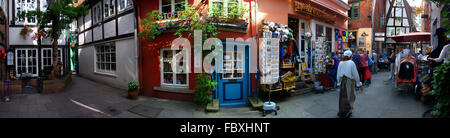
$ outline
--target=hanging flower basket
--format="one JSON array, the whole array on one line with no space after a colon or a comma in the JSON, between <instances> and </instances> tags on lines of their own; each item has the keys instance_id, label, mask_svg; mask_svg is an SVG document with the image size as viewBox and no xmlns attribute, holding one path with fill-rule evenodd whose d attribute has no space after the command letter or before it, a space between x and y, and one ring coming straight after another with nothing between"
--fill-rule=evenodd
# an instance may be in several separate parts
<instances>
[{"instance_id":1,"label":"hanging flower basket","mask_svg":"<svg viewBox=\"0 0 450 138\"><path fill-rule=\"evenodd\" d=\"M29 27L25 25L24 28L23 27L20 33L20 35L24 38L27 36L25 35L29 35L27 34L33 31L30 27Z\"/></svg>"}]
</instances>

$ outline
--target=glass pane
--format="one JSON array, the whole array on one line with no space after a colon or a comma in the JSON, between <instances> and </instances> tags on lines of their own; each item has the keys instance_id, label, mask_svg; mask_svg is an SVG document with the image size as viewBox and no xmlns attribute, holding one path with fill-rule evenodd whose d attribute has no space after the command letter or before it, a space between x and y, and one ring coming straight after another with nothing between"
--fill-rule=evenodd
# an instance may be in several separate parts
<instances>
[{"instance_id":1,"label":"glass pane","mask_svg":"<svg viewBox=\"0 0 450 138\"><path fill-rule=\"evenodd\" d=\"M181 85L186 84L187 84L187 78L186 80L187 76L186 74L177 74L176 77L177 79L176 84L183 84Z\"/></svg>"},{"instance_id":2,"label":"glass pane","mask_svg":"<svg viewBox=\"0 0 450 138\"><path fill-rule=\"evenodd\" d=\"M403 26L409 26L409 24L408 19L403 19Z\"/></svg>"},{"instance_id":3,"label":"glass pane","mask_svg":"<svg viewBox=\"0 0 450 138\"><path fill-rule=\"evenodd\" d=\"M116 63L112 63L111 66L111 71L115 71L116 69Z\"/></svg>"},{"instance_id":4,"label":"glass pane","mask_svg":"<svg viewBox=\"0 0 450 138\"><path fill-rule=\"evenodd\" d=\"M402 19L400 18L396 18L395 21L395 26L401 26Z\"/></svg>"},{"instance_id":5,"label":"glass pane","mask_svg":"<svg viewBox=\"0 0 450 138\"><path fill-rule=\"evenodd\" d=\"M324 33L323 28L323 26L318 24L316 24L316 38L317 38L323 34Z\"/></svg>"},{"instance_id":6,"label":"glass pane","mask_svg":"<svg viewBox=\"0 0 450 138\"><path fill-rule=\"evenodd\" d=\"M125 8L125 0L120 0L119 6L121 10L122 9Z\"/></svg>"},{"instance_id":7,"label":"glass pane","mask_svg":"<svg viewBox=\"0 0 450 138\"><path fill-rule=\"evenodd\" d=\"M389 37L390 36L394 36L395 34L395 27L387 27L387 31L386 35Z\"/></svg>"},{"instance_id":8,"label":"glass pane","mask_svg":"<svg viewBox=\"0 0 450 138\"><path fill-rule=\"evenodd\" d=\"M185 3L177 3L179 4L175 4L175 11L181 11L185 9Z\"/></svg>"},{"instance_id":9,"label":"glass pane","mask_svg":"<svg viewBox=\"0 0 450 138\"><path fill-rule=\"evenodd\" d=\"M163 53L163 57L165 61L170 60L172 60L173 54L174 53L170 50L164 50Z\"/></svg>"},{"instance_id":10,"label":"glass pane","mask_svg":"<svg viewBox=\"0 0 450 138\"><path fill-rule=\"evenodd\" d=\"M171 62L164 62L163 64L163 68L164 70L162 71L167 72L172 72L172 68L171 64L172 66Z\"/></svg>"},{"instance_id":11,"label":"glass pane","mask_svg":"<svg viewBox=\"0 0 450 138\"><path fill-rule=\"evenodd\" d=\"M162 5L166 5L171 4L171 0L161 0L162 4Z\"/></svg>"},{"instance_id":12,"label":"glass pane","mask_svg":"<svg viewBox=\"0 0 450 138\"><path fill-rule=\"evenodd\" d=\"M396 8L395 11L395 17L402 17L402 8Z\"/></svg>"},{"instance_id":13,"label":"glass pane","mask_svg":"<svg viewBox=\"0 0 450 138\"><path fill-rule=\"evenodd\" d=\"M393 18L389 18L388 23L387 25L390 26L394 26L394 19Z\"/></svg>"},{"instance_id":14,"label":"glass pane","mask_svg":"<svg viewBox=\"0 0 450 138\"><path fill-rule=\"evenodd\" d=\"M171 5L166 5L168 6L162 6L162 10L160 10L164 13L172 12L171 11Z\"/></svg>"},{"instance_id":15,"label":"glass pane","mask_svg":"<svg viewBox=\"0 0 450 138\"><path fill-rule=\"evenodd\" d=\"M164 73L163 76L163 81L164 83L173 84L173 74L171 73Z\"/></svg>"},{"instance_id":16,"label":"glass pane","mask_svg":"<svg viewBox=\"0 0 450 138\"><path fill-rule=\"evenodd\" d=\"M108 71L110 70L110 63L105 63L105 70Z\"/></svg>"}]
</instances>

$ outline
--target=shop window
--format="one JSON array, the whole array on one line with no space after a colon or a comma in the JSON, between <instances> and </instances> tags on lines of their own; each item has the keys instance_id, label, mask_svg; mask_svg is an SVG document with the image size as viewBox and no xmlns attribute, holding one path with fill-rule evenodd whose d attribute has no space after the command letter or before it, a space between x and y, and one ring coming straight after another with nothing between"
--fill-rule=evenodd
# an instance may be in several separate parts
<instances>
[{"instance_id":1,"label":"shop window","mask_svg":"<svg viewBox=\"0 0 450 138\"><path fill-rule=\"evenodd\" d=\"M129 8L133 6L133 4L132 0L118 0L119 6L118 5L119 11L123 11L125 9Z\"/></svg>"},{"instance_id":2,"label":"shop window","mask_svg":"<svg viewBox=\"0 0 450 138\"><path fill-rule=\"evenodd\" d=\"M316 39L321 36L324 35L324 29L323 25L317 24L316 25Z\"/></svg>"},{"instance_id":3,"label":"shop window","mask_svg":"<svg viewBox=\"0 0 450 138\"><path fill-rule=\"evenodd\" d=\"M360 16L360 3L359 1L357 2L349 3L350 8L351 7L348 14L350 16L351 20L358 20Z\"/></svg>"},{"instance_id":4,"label":"shop window","mask_svg":"<svg viewBox=\"0 0 450 138\"><path fill-rule=\"evenodd\" d=\"M186 58L182 56L181 51L182 50L172 50L169 48L164 48L160 50L161 74L161 85L172 86L180 86L184 87L188 86L188 77L187 72L188 66ZM174 69L173 67L172 69L172 64L176 64ZM173 60L173 58L175 58L178 60Z\"/></svg>"},{"instance_id":5,"label":"shop window","mask_svg":"<svg viewBox=\"0 0 450 138\"><path fill-rule=\"evenodd\" d=\"M177 15L177 11L181 11L186 9L187 1L188 0L160 0L159 3L159 8L161 12L165 15L169 13L171 13L175 16Z\"/></svg>"},{"instance_id":6,"label":"shop window","mask_svg":"<svg viewBox=\"0 0 450 138\"><path fill-rule=\"evenodd\" d=\"M332 37L333 39L332 34L332 29L328 27L326 27L326 37L327 45L328 49L327 47L328 52L331 52L333 50L332 47Z\"/></svg>"},{"instance_id":7,"label":"shop window","mask_svg":"<svg viewBox=\"0 0 450 138\"><path fill-rule=\"evenodd\" d=\"M40 10L44 12L46 11L48 7L47 0L40 0Z\"/></svg>"},{"instance_id":8,"label":"shop window","mask_svg":"<svg viewBox=\"0 0 450 138\"><path fill-rule=\"evenodd\" d=\"M41 69L45 69L45 67L51 67L53 63L53 61L52 48L42 48L41 51ZM62 56L62 49L60 48L58 48L58 53L59 61L60 59L61 63L63 63Z\"/></svg>"},{"instance_id":9,"label":"shop window","mask_svg":"<svg viewBox=\"0 0 450 138\"><path fill-rule=\"evenodd\" d=\"M37 49L31 49L19 48L15 50L16 52L16 58L15 56L16 62L16 67L17 77L19 77L23 74L30 74L35 77L38 76L38 70L37 53Z\"/></svg>"},{"instance_id":10,"label":"shop window","mask_svg":"<svg viewBox=\"0 0 450 138\"><path fill-rule=\"evenodd\" d=\"M242 1L243 0L210 0L208 4L212 6L209 6L209 11L212 11L214 7L218 8L221 12L223 10L224 15L222 16L229 16L227 15L232 14L232 10L238 9L240 5L241 7ZM212 16L216 16L218 15L214 15Z\"/></svg>"},{"instance_id":11,"label":"shop window","mask_svg":"<svg viewBox=\"0 0 450 138\"><path fill-rule=\"evenodd\" d=\"M15 15L17 16L18 13L22 12L26 12L34 10L38 9L37 8L37 0L16 0L15 3L16 4ZM21 24L34 24L36 23L36 19L35 17L29 18L26 17L22 18L18 18L16 21L16 23ZM46 5L41 5L44 6Z\"/></svg>"},{"instance_id":12,"label":"shop window","mask_svg":"<svg viewBox=\"0 0 450 138\"><path fill-rule=\"evenodd\" d=\"M96 24L102 21L102 8L101 3L99 3L95 5L93 9L93 24Z\"/></svg>"},{"instance_id":13,"label":"shop window","mask_svg":"<svg viewBox=\"0 0 450 138\"><path fill-rule=\"evenodd\" d=\"M395 27L386 27L386 33L387 37L390 37L395 35Z\"/></svg>"},{"instance_id":14,"label":"shop window","mask_svg":"<svg viewBox=\"0 0 450 138\"><path fill-rule=\"evenodd\" d=\"M114 44L115 43L106 43L104 44L103 44L95 46L96 64L96 72L109 73L114 73L116 70L116 48Z\"/></svg>"},{"instance_id":15,"label":"shop window","mask_svg":"<svg viewBox=\"0 0 450 138\"><path fill-rule=\"evenodd\" d=\"M111 16L114 15L115 11L115 0L104 0L103 2L104 4L104 8L103 6L104 12L104 17L106 18Z\"/></svg>"}]
</instances>

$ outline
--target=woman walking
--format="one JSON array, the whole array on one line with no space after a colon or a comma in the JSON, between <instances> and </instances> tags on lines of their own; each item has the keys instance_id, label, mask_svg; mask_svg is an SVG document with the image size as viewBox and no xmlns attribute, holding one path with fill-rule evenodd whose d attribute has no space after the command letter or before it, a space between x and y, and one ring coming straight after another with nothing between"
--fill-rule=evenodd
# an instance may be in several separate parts
<instances>
[{"instance_id":1,"label":"woman walking","mask_svg":"<svg viewBox=\"0 0 450 138\"><path fill-rule=\"evenodd\" d=\"M360 81L359 75L357 70L357 66L355 64L351 59L352 59L352 52L350 51L345 51L344 54L343 61L340 62L338 67L337 76L337 85L340 86L339 103L339 110L338 115L341 119L342 118L350 117L352 113L353 108L353 104L355 100L355 85L359 88L362 84Z\"/></svg>"}]
</instances>

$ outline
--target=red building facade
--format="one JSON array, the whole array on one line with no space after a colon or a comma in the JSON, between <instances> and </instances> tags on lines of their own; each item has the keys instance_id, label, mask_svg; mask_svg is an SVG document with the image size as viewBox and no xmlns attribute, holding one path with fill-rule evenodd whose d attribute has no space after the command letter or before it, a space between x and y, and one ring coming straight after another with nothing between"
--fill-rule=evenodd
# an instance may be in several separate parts
<instances>
[{"instance_id":1,"label":"red building facade","mask_svg":"<svg viewBox=\"0 0 450 138\"><path fill-rule=\"evenodd\" d=\"M241 38L246 41L249 38L255 38L258 40L261 36L262 20L279 23L283 25L290 25L290 19L298 19L296 31L301 31L301 25L304 30L306 24L309 32L311 32L313 41L315 41L317 31L322 31L317 36L327 33L330 38L331 52L336 52L338 45L338 41L334 39L335 32L343 31L347 31L347 11L349 8L346 2L338 0L244 0L236 0L237 3L246 5L248 13L243 14L247 23L246 29L227 28L219 26L217 38L221 39L228 38ZM139 38L139 69L141 89L141 94L159 98L189 101L193 100L196 83L196 79L197 73L192 73L194 71L193 62L194 57L192 53L189 60L191 64L187 68L192 72L188 74L180 74L166 75L164 56L176 53L178 51L170 51L172 41L177 38L171 31L167 31L157 36L154 40L150 40L143 38ZM201 14L208 14L208 6L219 3L227 5L224 1L218 0L132 0L136 3L137 15L137 19L139 23L138 31L142 33L142 21L147 15L147 13L157 10L164 11L174 11L174 7L177 7L184 2L191 6L196 8ZM322 15L310 15L297 12L294 3L303 3L322 11ZM246 80L245 86L238 86L249 90L247 97L252 96L253 90L256 87L254 75L252 72ZM324 15L333 16L333 21L323 18ZM254 57L250 58L258 58L256 53L251 53ZM189 38L188 34L184 34L183 37ZM193 40L190 40L191 46L193 46ZM261 47L257 40L258 45L257 50ZM297 39L298 45L300 45L300 40ZM298 50L301 52L307 52Z\"/></svg>"}]
</instances>

